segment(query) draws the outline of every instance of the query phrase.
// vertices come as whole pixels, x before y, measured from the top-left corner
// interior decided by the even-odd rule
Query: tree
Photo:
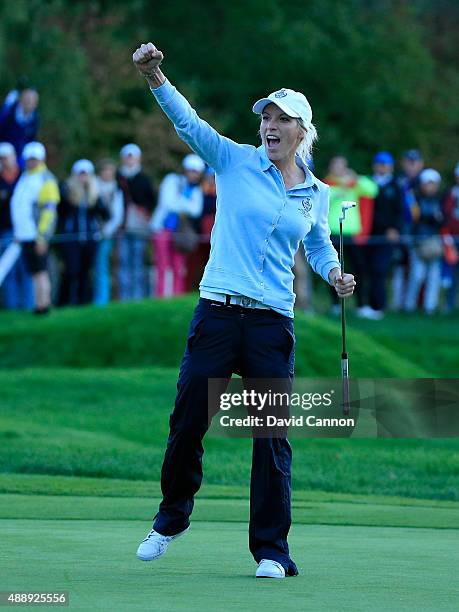
[[[40,135],[50,150],[52,164],[64,175],[75,158],[117,155],[120,145],[135,139],[143,148],[147,165],[159,175],[175,166],[186,149],[154,103],[148,89],[131,64],[131,54],[139,42],[153,40],[165,51],[165,72],[203,116],[222,132],[241,142],[257,143],[258,120],[250,111],[254,100],[282,86],[302,90],[311,101],[320,138],[315,157],[319,176],[323,173],[329,157],[339,152],[347,155],[357,171],[367,172],[374,151],[384,148],[396,154],[409,147],[421,147],[431,164],[446,170],[457,156],[459,73],[456,60],[458,11],[453,0],[441,0],[434,6],[425,0],[309,0],[251,0],[228,2],[223,0],[164,3],[153,6],[146,0],[133,0],[128,3],[103,0],[78,3],[65,0],[22,0],[0,4],[0,59],[4,68],[0,76],[0,91],[6,93],[25,74],[41,92],[42,131]]]

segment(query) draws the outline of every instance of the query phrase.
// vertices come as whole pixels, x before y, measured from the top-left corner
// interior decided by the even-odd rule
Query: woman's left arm
[[[320,189],[320,198],[318,201],[319,211],[318,209],[317,220],[303,240],[306,257],[313,270],[322,277],[325,281],[334,286],[337,292],[340,297],[348,297],[352,294],[356,284],[353,275],[345,273],[341,276],[341,271],[340,264],[337,252],[330,239],[330,229],[328,220],[329,202],[329,187],[321,184]]]

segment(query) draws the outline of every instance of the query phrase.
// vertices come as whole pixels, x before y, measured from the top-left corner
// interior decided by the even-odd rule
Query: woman
[[[188,276],[187,291],[194,291],[198,286],[210,254],[210,242],[211,234],[215,219],[216,211],[216,192],[215,171],[208,167],[205,171],[202,183],[203,201],[202,212],[198,222],[198,226],[200,237],[199,245],[196,251],[193,255],[195,262],[195,268],[190,267]]]
[[[365,249],[366,259],[366,268],[369,284],[369,308],[362,314],[364,318],[378,320],[383,319],[387,304],[386,287],[393,258],[394,248],[398,245],[403,224],[403,194],[394,176],[394,159],[388,151],[380,151],[373,157],[373,181],[378,186],[379,190],[374,200],[374,206],[370,240]]]
[[[92,301],[92,295],[90,277],[94,262],[98,240],[100,240],[102,224],[110,217],[107,209],[101,200],[92,162],[86,159],[81,159],[73,163],[71,175],[64,184],[61,191],[61,203],[59,207],[59,231],[63,236],[63,241],[60,248],[64,264],[60,294],[60,305],[66,305],[86,304]]]
[[[108,212],[109,216],[108,220],[103,224],[101,232],[102,238],[98,245],[95,261],[94,278],[94,304],[101,306],[106,305],[110,301],[111,287],[110,257],[113,245],[113,238],[121,225],[123,220],[124,211],[123,194],[119,188],[116,179],[116,165],[114,161],[110,159],[102,159],[98,165],[98,172],[96,179],[100,197]]]
[[[150,178],[144,171],[142,165],[142,152],[139,146],[134,143],[130,143],[123,146],[120,151],[120,166],[117,176],[118,184],[124,195],[124,204],[125,216],[122,233],[120,237],[118,250],[119,264],[118,276],[119,286],[119,297],[121,301],[142,299],[148,295],[145,262],[145,255],[150,233],[149,222],[155,203],[155,197],[153,185]]]
[[[14,191],[20,178],[21,172],[17,161],[15,149],[10,142],[0,142],[0,258],[11,242],[13,237],[13,225],[11,211],[11,202]],[[34,307],[34,299],[32,278],[28,271],[23,253],[12,267],[0,286],[0,292],[2,305],[9,310],[23,309],[32,311]]]
[[[444,220],[444,215],[442,210],[441,177],[438,171],[432,168],[428,168],[423,170],[419,176],[419,187],[414,191],[416,200],[413,209],[412,229],[413,243],[409,251],[410,259],[410,270],[407,287],[405,306],[406,312],[413,312],[417,309],[419,295],[424,282],[423,308],[426,314],[430,315],[434,314],[438,306],[441,284],[441,262],[443,254],[443,248],[440,233]]]
[[[293,379],[294,353],[292,269],[296,250],[303,239],[309,263],[345,297],[353,293],[355,282],[351,274],[341,276],[336,252],[330,242],[328,224],[328,188],[311,174],[304,161],[316,135],[308,102],[302,94],[283,89],[256,103],[252,110],[261,116],[260,133],[263,146],[240,145],[220,135],[197,115],[187,102],[167,80],[159,67],[164,56],[151,42],[135,50],[133,61],[146,79],[157,101],[174,124],[179,136],[216,171],[218,202],[215,224],[212,232],[211,253],[200,286],[201,297],[193,318],[178,381],[175,408],[170,419],[170,431],[161,477],[163,498],[152,529],[138,548],[137,557],[145,561],[155,559],[165,553],[170,542],[188,529],[195,496],[202,481],[202,439],[208,427],[208,378],[228,379],[235,370],[245,379]],[[249,545],[258,567],[256,576],[278,578],[299,573],[289,555],[287,537],[290,526],[291,449],[286,437],[253,439]]]
[[[338,248],[340,231],[339,226],[339,219],[342,201],[354,201],[358,203],[357,207],[350,209],[346,215],[346,222],[343,226],[344,242],[344,259],[349,262],[359,278],[359,285],[356,291],[357,309],[357,315],[365,318],[373,313],[364,300],[364,284],[362,280],[366,275],[366,265],[363,245],[359,244],[358,236],[363,230],[366,234],[369,214],[373,208],[373,198],[378,194],[378,187],[374,181],[365,176],[360,176],[353,170],[349,168],[347,159],[342,156],[336,156],[330,160],[327,174],[324,181],[330,188],[329,224],[331,231],[332,244]],[[333,305],[329,314],[339,315],[341,311],[336,292],[332,291]]]
[[[198,155],[189,154],[182,160],[183,174],[171,173],[164,178],[160,186],[158,204],[152,217],[151,226],[154,233],[153,244],[156,257],[156,280],[155,293],[157,297],[164,297],[171,292],[166,290],[166,273],[170,269],[172,273],[172,295],[180,295],[186,292],[185,281],[187,262],[187,253],[174,242],[174,238],[180,230],[180,219],[182,215],[187,220],[196,220],[201,216],[203,205],[203,194],[201,185],[205,164]],[[192,237],[198,239],[198,233],[191,227]],[[195,247],[199,246],[196,242]]]

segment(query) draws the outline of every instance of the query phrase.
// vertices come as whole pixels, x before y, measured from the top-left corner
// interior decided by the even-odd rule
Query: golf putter
[[[346,330],[345,307],[345,299],[341,298],[341,318],[342,340],[341,369],[342,374],[343,396],[343,413],[345,416],[349,415],[350,410],[349,387],[349,363],[346,345]],[[357,206],[356,202],[348,201],[343,201],[341,208],[341,215],[339,219],[340,235],[339,254],[341,273],[341,277],[344,273],[343,237],[342,225],[345,218],[346,211],[349,209]]]

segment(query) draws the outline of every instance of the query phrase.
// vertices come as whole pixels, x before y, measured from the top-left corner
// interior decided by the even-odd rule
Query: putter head
[[[343,201],[341,207],[341,215],[339,219],[340,224],[341,223],[345,220],[345,216],[346,210],[357,206],[357,203],[352,201]]]

